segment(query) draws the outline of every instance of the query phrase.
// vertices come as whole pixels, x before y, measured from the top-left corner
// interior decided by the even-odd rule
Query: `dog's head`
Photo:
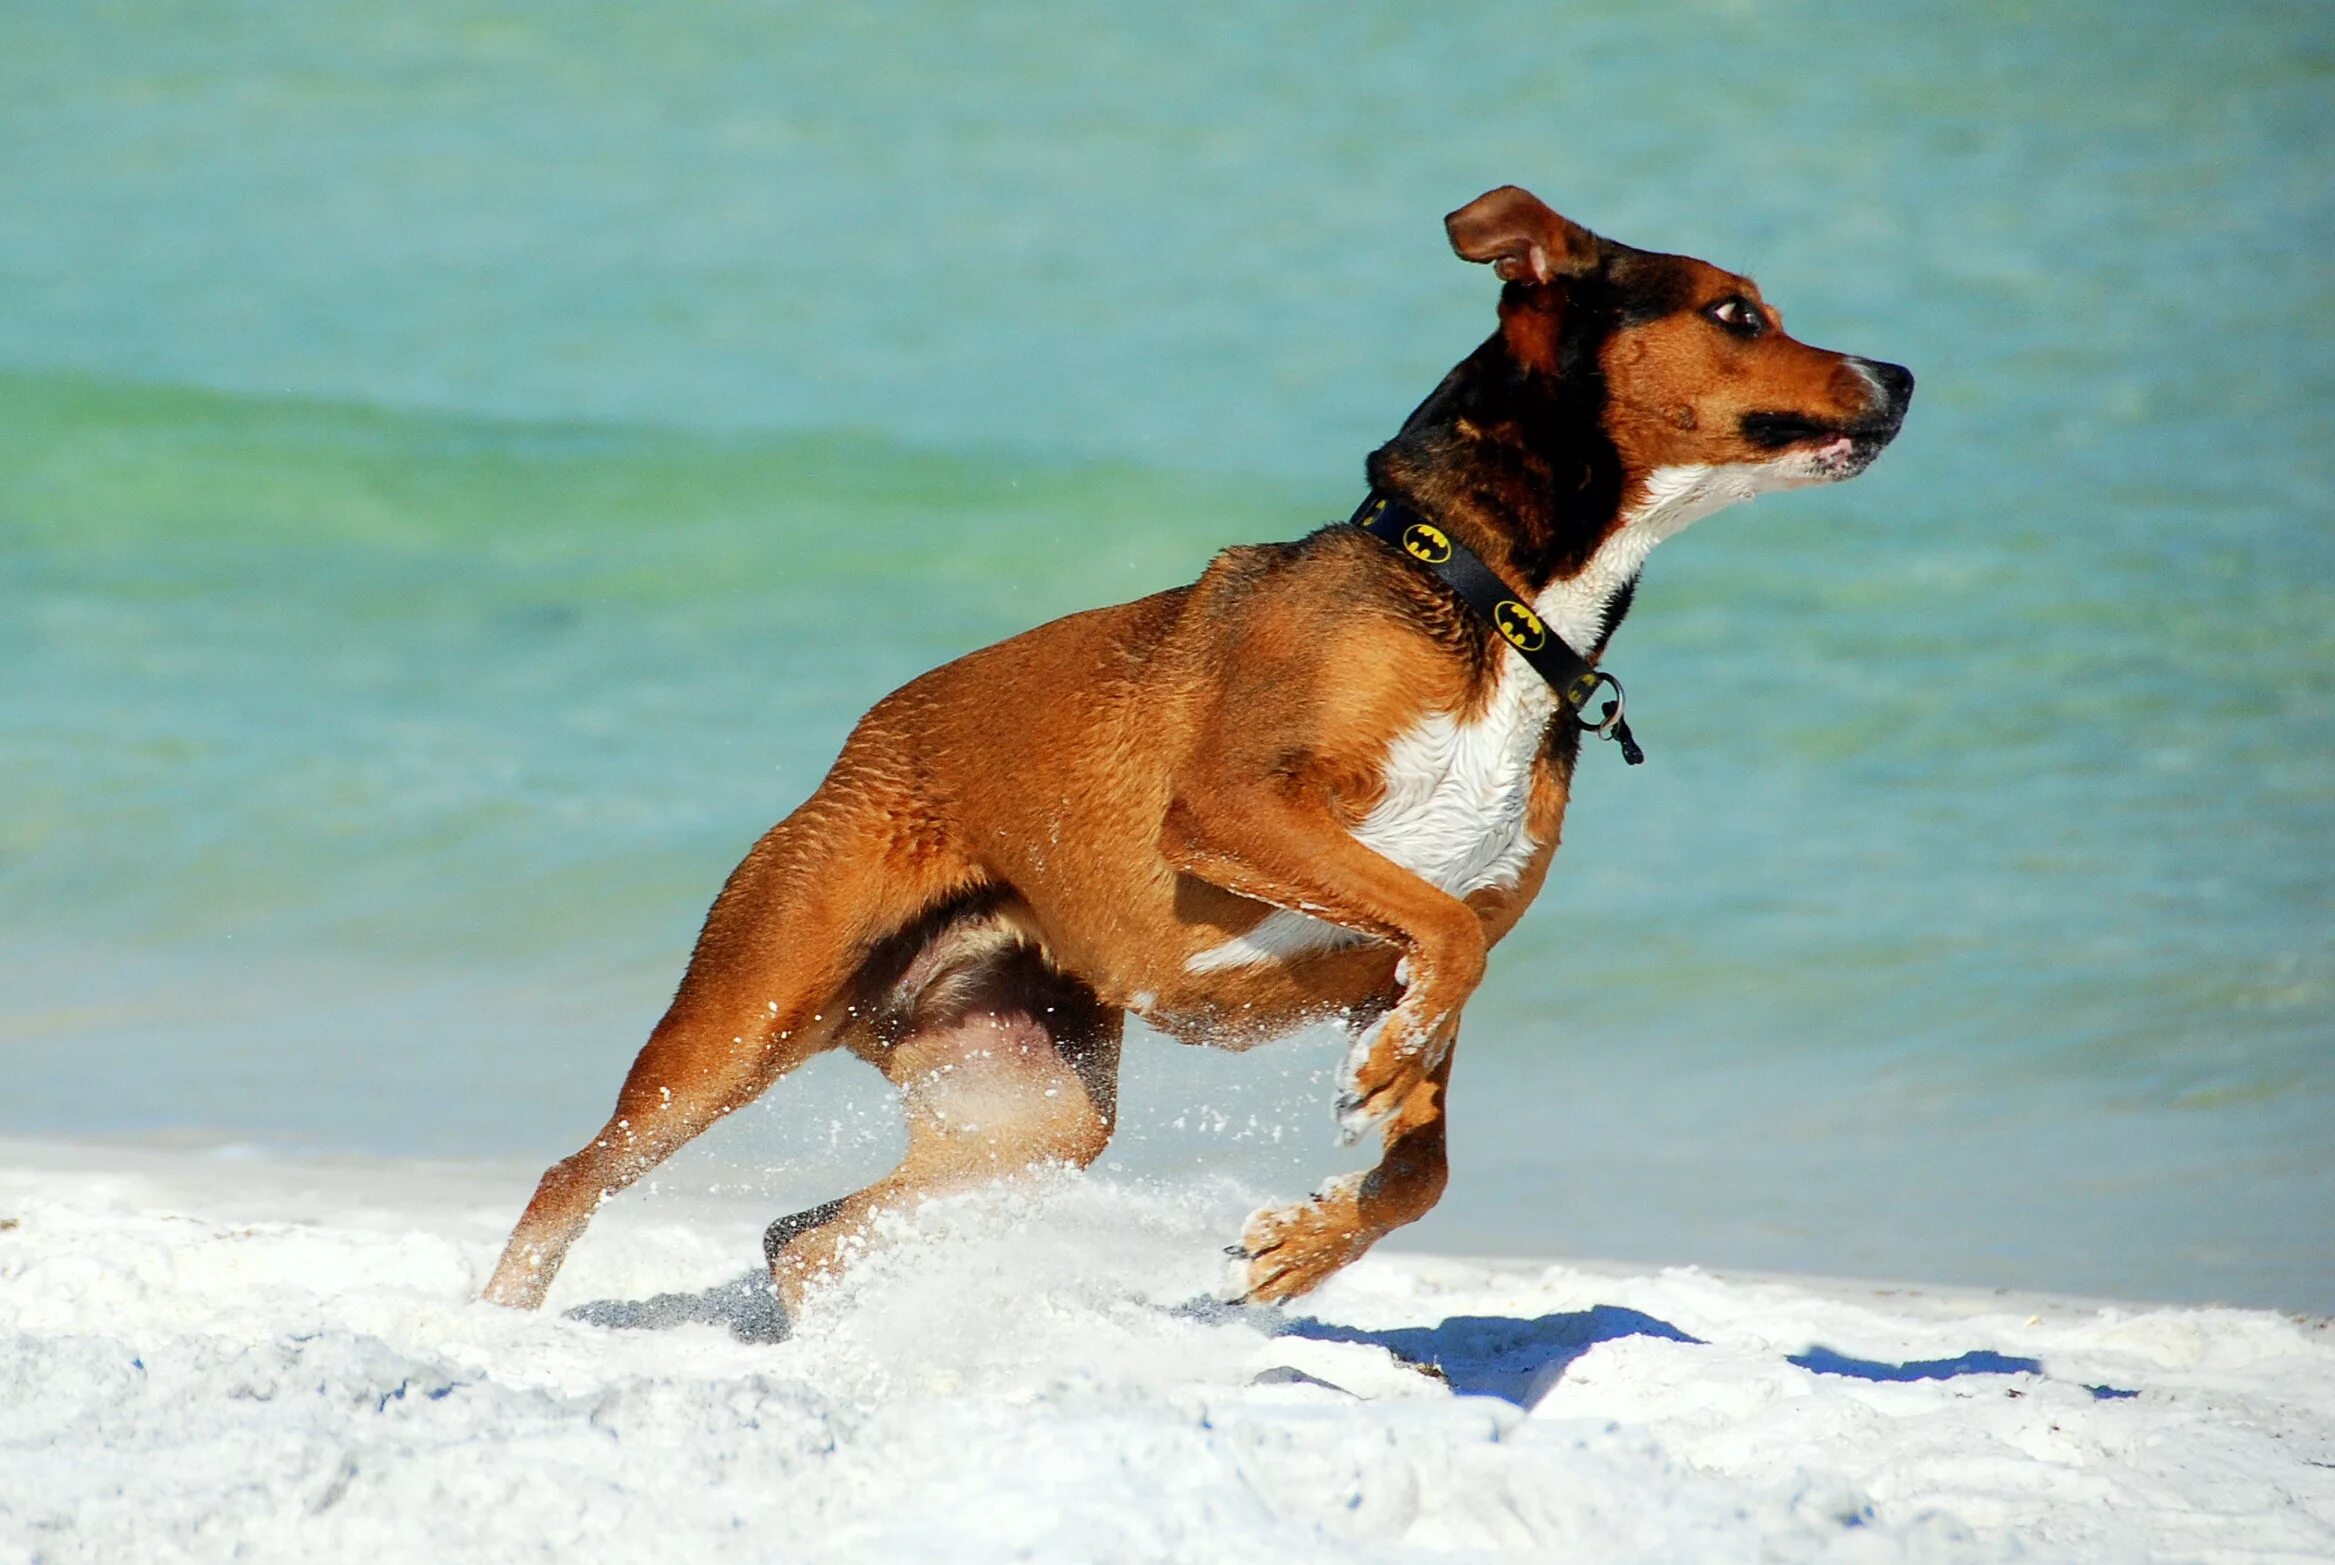
[[[1602,539],[1579,534],[1627,525],[1634,515],[1665,534],[1718,507],[1772,489],[1840,481],[1862,472],[1898,432],[1911,398],[1914,377],[1902,366],[1810,346],[1793,338],[1751,280],[1694,258],[1643,251],[1602,238],[1557,214],[1528,192],[1510,185],[1487,193],[1445,219],[1453,249],[1466,260],[1490,264],[1504,281],[1500,333],[1412,421],[1435,415],[1469,437],[1525,447],[1548,471],[1575,536],[1545,540],[1559,574]]]

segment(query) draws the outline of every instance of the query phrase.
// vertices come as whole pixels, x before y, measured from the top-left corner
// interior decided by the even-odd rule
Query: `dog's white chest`
[[[1451,713],[1431,713],[1390,743],[1382,768],[1383,796],[1354,831],[1357,841],[1457,897],[1487,887],[1515,885],[1536,847],[1528,826],[1534,764],[1555,706],[1554,693],[1512,652],[1488,709],[1470,721]],[[1359,935],[1302,913],[1280,909],[1249,932],[1201,953],[1188,964],[1195,973],[1285,959],[1302,953],[1354,943]]]
[[[1515,882],[1534,849],[1527,827],[1533,768],[1555,701],[1549,687],[1514,656],[1488,710],[1471,722],[1447,713],[1430,714],[1390,746],[1383,770],[1384,796],[1354,833],[1362,843],[1456,896]]]

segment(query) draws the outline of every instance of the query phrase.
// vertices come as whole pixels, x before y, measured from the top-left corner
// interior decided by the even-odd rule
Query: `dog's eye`
[[[1741,296],[1732,296],[1710,307],[1706,312],[1712,320],[1733,334],[1747,338],[1758,337],[1766,328],[1765,318],[1750,300]]]

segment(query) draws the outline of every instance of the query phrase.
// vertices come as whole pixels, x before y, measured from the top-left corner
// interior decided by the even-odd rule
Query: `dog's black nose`
[[[1900,416],[1909,404],[1916,379],[1908,368],[1892,363],[1862,359],[1860,363],[1871,376],[1893,410]]]

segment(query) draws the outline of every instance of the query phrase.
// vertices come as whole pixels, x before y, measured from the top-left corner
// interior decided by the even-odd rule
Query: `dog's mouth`
[[[1770,465],[1798,483],[1831,483],[1853,478],[1866,469],[1897,434],[1902,425],[1902,412],[1895,415],[1844,426],[1789,413],[1751,413],[1741,418],[1741,431],[1747,442],[1773,453]]]
[[[1809,479],[1814,482],[1839,482],[1856,476],[1872,463],[1897,431],[1893,428],[1881,433],[1849,432],[1827,438],[1806,449],[1800,459],[1805,463]]]

